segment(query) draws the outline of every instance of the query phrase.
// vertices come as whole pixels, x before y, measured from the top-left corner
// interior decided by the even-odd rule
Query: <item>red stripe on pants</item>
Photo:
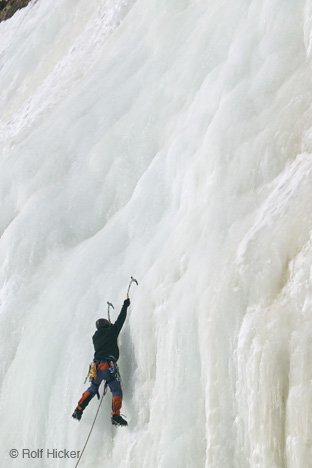
[[[90,392],[89,391],[85,391],[82,395],[82,396],[78,403],[78,409],[83,410],[81,409],[85,409],[81,407],[82,403],[90,396]]]
[[[120,411],[122,404],[122,398],[119,396],[114,396],[112,399],[112,414],[115,415],[120,415]]]

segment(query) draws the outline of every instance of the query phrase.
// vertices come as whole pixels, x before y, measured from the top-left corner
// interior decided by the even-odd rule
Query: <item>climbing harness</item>
[[[117,364],[115,361],[109,361],[110,368],[109,366],[108,370],[111,374],[112,375],[112,379],[110,380],[115,380],[121,382],[121,378],[118,365]]]
[[[104,397],[107,391],[107,383],[105,383],[103,394],[99,403],[98,408],[96,413],[90,430],[83,448],[82,450],[75,466],[75,468],[77,468],[80,461],[84,452],[90,437],[96,420],[102,403]]]

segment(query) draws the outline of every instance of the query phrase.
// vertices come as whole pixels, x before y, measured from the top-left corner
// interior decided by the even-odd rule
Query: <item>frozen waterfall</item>
[[[139,287],[133,290],[131,308],[120,338],[120,366],[128,428],[112,428],[110,421],[111,395],[107,394],[79,468],[312,468],[312,267],[312,109],[312,0],[60,0],[35,0],[0,26],[0,468],[70,468],[77,460],[48,457],[46,450],[81,450],[98,406],[94,399],[78,424],[70,416],[84,388],[84,378],[93,355],[92,339],[96,319],[106,314],[106,301],[112,301],[118,314],[131,274],[139,279]],[[43,458],[23,456],[23,450],[43,450]],[[19,450],[18,458],[10,458],[11,449]]]

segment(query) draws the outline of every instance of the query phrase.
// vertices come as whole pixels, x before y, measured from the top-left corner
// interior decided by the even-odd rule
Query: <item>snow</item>
[[[123,302],[131,274],[139,280],[139,287],[133,286],[131,308],[120,339],[124,400],[123,411],[130,421],[127,430],[110,427],[110,395],[106,396],[80,467],[177,468],[298,468],[311,466],[312,373],[311,362],[312,161],[311,156],[311,46],[312,40],[311,3],[307,0],[288,1],[160,0],[49,0],[34,1],[0,26],[0,412],[1,467],[73,467],[73,460],[9,458],[9,449],[82,449],[98,405],[94,399],[78,425],[70,416],[85,387],[83,383],[93,352],[91,339],[96,319],[106,315],[108,300],[115,305],[115,317]]]

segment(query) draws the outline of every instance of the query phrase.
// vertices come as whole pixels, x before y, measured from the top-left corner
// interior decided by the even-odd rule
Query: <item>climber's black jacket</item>
[[[94,356],[94,361],[101,361],[110,360],[113,358],[116,362],[119,357],[119,350],[117,340],[122,327],[125,321],[127,314],[127,309],[130,303],[130,300],[125,300],[116,322],[112,325],[106,327],[102,327],[97,330],[94,334],[92,338],[95,351]]]

